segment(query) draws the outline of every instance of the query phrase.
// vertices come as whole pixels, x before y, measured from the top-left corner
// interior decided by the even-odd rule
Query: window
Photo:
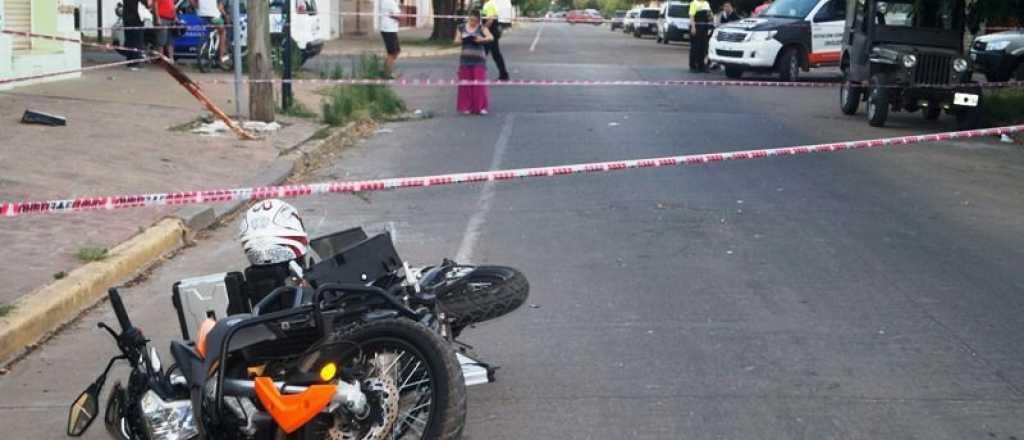
[[[642,11],[641,10],[640,16],[641,18],[650,19],[654,19],[658,18],[659,12],[658,10],[652,9],[646,9]]]
[[[909,0],[898,1],[878,2],[876,6],[876,14],[875,18],[876,24],[891,27],[906,27],[927,28],[947,30],[958,30],[964,23],[962,0],[935,0],[926,2]]]
[[[805,19],[817,4],[818,0],[777,0],[766,10],[761,15],[761,17],[793,18],[798,19]]]
[[[820,9],[814,18],[814,21],[819,22],[824,22],[845,20],[846,16],[846,5],[844,1],[840,0],[830,0]]]
[[[670,17],[686,17],[688,14],[688,8],[681,5],[673,5],[669,6],[667,15]]]

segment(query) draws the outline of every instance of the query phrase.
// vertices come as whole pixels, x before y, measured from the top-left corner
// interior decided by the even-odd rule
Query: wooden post
[[[249,79],[254,80],[268,80],[274,78],[271,56],[269,13],[267,0],[247,0],[248,28],[247,42],[249,50],[247,56],[247,61],[249,68]],[[267,122],[273,122],[275,117],[274,87],[272,82],[249,82],[249,116],[251,120]]]

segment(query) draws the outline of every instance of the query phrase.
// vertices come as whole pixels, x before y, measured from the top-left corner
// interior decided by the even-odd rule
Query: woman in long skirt
[[[487,81],[485,45],[493,40],[493,36],[486,27],[481,24],[481,18],[479,10],[474,10],[469,15],[467,22],[460,25],[456,32],[455,43],[462,46],[458,76],[459,80],[472,80]],[[460,85],[458,89],[457,110],[465,114],[487,114],[488,102],[488,90],[486,85]]]

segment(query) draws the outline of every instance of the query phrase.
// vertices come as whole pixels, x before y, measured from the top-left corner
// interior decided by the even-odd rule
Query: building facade
[[[0,33],[0,78],[21,77],[77,69],[81,67],[81,45],[74,43],[57,41]],[[0,29],[58,36],[77,40],[81,35],[75,31],[74,15],[75,5],[58,0],[0,0]],[[22,82],[0,85],[1,90],[36,82],[48,81],[80,77],[80,72]]]

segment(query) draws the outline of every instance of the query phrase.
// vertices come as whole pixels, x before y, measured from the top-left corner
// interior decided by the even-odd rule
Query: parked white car
[[[689,39],[690,26],[689,9],[690,4],[688,2],[672,1],[664,4],[660,9],[657,24],[658,28],[656,36],[657,43],[667,44],[672,41],[684,41]]]
[[[632,33],[635,38],[640,38],[644,35],[657,35],[657,30],[659,9],[653,8],[643,8],[639,10],[637,15],[633,22],[633,28]]]

